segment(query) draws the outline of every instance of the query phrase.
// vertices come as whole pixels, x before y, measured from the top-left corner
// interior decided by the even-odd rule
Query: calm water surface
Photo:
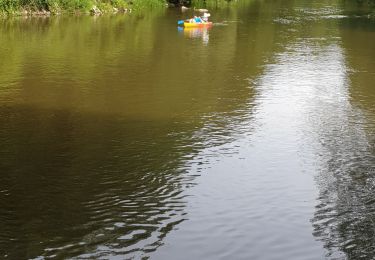
[[[173,9],[141,15],[94,17],[55,17],[47,19],[12,19],[0,22],[0,258],[9,259],[268,259],[312,259],[375,259],[375,20],[364,10],[343,2],[327,1],[274,1],[239,2],[228,7],[210,8],[215,25],[212,29],[186,30],[176,28],[176,21],[192,14]]]

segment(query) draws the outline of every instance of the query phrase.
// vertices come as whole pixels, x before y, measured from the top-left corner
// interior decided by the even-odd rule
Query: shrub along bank
[[[3,15],[11,15],[34,14],[56,14],[64,12],[68,12],[72,13],[76,12],[89,13],[89,12],[96,13],[100,13],[124,11],[131,9],[139,9],[153,7],[160,7],[166,4],[166,0],[0,0],[0,13]]]

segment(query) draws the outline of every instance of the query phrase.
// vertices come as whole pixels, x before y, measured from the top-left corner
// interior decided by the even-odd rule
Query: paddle
[[[178,25],[184,24],[184,20],[179,20],[178,23]]]

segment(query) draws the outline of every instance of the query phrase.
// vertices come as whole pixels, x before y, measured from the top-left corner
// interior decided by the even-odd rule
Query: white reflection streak
[[[363,127],[366,123],[366,119],[359,108],[353,106],[350,99],[348,70],[343,50],[338,44],[325,45],[321,42],[312,43],[304,41],[290,47],[287,52],[281,53],[277,59],[277,63],[268,66],[265,74],[259,81],[257,88],[258,92],[257,105],[257,121],[261,122],[261,136],[271,142],[279,143],[279,147],[284,147],[281,151],[286,149],[299,151],[296,159],[301,161],[305,172],[315,176],[319,190],[318,205],[313,217],[314,234],[318,239],[325,242],[325,247],[328,251],[326,257],[344,257],[339,245],[350,243],[350,250],[360,250],[366,255],[362,248],[355,249],[348,239],[357,235],[349,228],[342,228],[349,222],[360,226],[366,224],[357,221],[353,214],[358,215],[365,219],[372,217],[366,210],[366,194],[372,189],[368,183],[372,179],[367,177],[367,182],[352,180],[353,176],[361,180],[371,166],[371,144]]]

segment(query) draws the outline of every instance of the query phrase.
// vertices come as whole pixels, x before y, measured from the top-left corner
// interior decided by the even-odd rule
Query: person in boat
[[[194,23],[203,23],[204,22],[201,17],[194,16],[193,21],[194,19]]]
[[[210,13],[204,13],[202,18],[203,22],[208,22],[208,18],[210,17]]]
[[[209,16],[200,17],[194,16],[194,18],[189,19],[189,22],[192,23],[203,23],[208,22],[208,18]]]

